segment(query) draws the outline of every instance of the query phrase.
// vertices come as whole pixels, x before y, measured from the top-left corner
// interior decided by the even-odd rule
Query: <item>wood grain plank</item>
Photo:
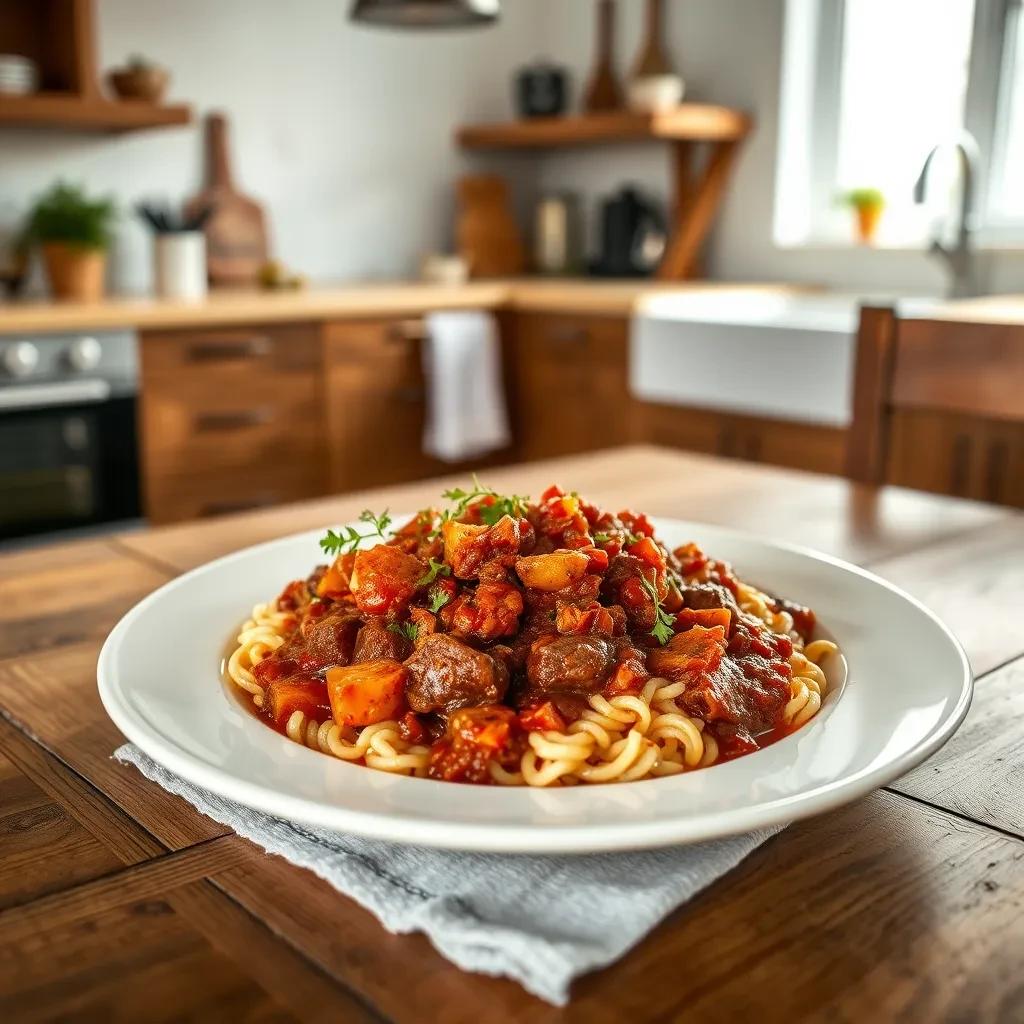
[[[718,523],[772,537],[802,543],[863,564],[960,533],[997,523],[1011,513],[977,503],[947,499],[895,488],[877,489],[829,477],[646,446],[634,446],[488,470],[484,481],[498,489],[537,495],[554,480],[610,508],[634,507],[652,514]],[[317,529],[355,518],[365,507],[406,513],[436,502],[442,489],[465,481],[464,475],[443,478],[325,499],[208,522],[185,524],[119,537],[119,544],[160,564],[183,571],[231,551],[299,531]]]
[[[214,839],[180,851],[164,854],[124,870],[115,870],[101,877],[13,906],[0,912],[0,933],[6,941],[18,941],[42,927],[53,927],[89,917],[124,904],[159,897],[187,883],[216,875],[246,861],[251,853],[243,841],[233,835]],[[49,851],[74,864],[67,852],[58,850]],[[104,851],[116,863],[116,858]]]
[[[167,580],[144,562],[124,556],[102,541],[84,541],[26,550],[0,555],[0,659],[104,636],[121,615],[144,596]]]
[[[896,790],[1024,838],[1024,729],[1024,658],[1018,660],[984,677],[977,685],[971,709],[961,728],[937,754],[889,788]]]
[[[872,568],[916,596],[944,620],[965,646],[976,676],[1024,653],[1024,632],[1021,628],[1021,612],[1024,607],[1024,516],[1012,512],[1002,521],[986,528],[936,542],[922,549],[875,563]]]
[[[6,757],[0,754],[0,921],[3,909],[103,875],[120,867],[121,862],[70,815]]]
[[[616,966],[581,980],[566,1011],[544,1005],[510,982],[459,972],[418,936],[385,936],[369,915],[312,877],[271,858],[257,860],[245,876],[224,875],[219,884],[325,968],[398,1022],[509,1022],[663,1020],[807,1019],[818,1014],[852,1020],[868,1005],[879,1020],[1010,1020],[1024,1010],[1024,990],[1016,982],[1024,930],[1024,844],[890,793],[878,793],[838,812],[792,826],[688,906],[681,909]],[[327,916],[336,927],[317,926]]]
[[[37,930],[17,942],[5,943],[5,955],[0,958],[0,1000],[6,1020],[22,1023],[40,1021],[136,1022],[191,1021],[281,1021],[302,1019],[300,1014],[290,1014],[243,970],[215,948],[164,900],[150,899],[99,911],[92,916]]]

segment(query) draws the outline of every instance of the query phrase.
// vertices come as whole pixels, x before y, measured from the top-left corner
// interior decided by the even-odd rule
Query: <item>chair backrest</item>
[[[861,314],[855,374],[854,413],[848,446],[847,471],[853,479],[874,483],[888,483],[1024,507],[1024,324],[1015,324],[899,318],[891,308],[864,307]]]

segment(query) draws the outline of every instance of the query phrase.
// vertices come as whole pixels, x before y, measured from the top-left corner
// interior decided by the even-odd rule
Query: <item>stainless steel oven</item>
[[[62,335],[0,336],[0,541],[33,534],[132,519],[140,515],[139,481],[135,407],[138,384],[137,340],[131,331]]]

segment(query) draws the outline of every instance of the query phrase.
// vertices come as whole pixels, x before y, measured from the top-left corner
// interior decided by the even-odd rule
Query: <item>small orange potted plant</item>
[[[885,206],[884,194],[876,188],[858,188],[845,193],[840,198],[841,203],[849,207],[855,212],[857,239],[861,244],[870,245],[874,243]]]
[[[56,298],[83,301],[96,301],[103,296],[107,251],[111,241],[115,207],[110,199],[88,200],[81,189],[59,182],[51,190],[38,199],[29,216],[26,232],[27,238],[40,246],[53,294]]]

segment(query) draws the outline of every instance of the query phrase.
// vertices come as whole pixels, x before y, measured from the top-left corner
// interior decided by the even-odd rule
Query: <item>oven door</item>
[[[135,428],[135,397],[109,397],[109,389],[90,389],[69,381],[68,386],[10,387],[0,390],[0,540],[134,517],[140,513]]]

